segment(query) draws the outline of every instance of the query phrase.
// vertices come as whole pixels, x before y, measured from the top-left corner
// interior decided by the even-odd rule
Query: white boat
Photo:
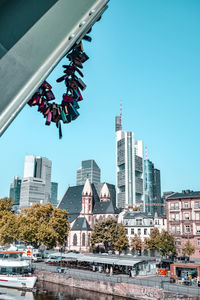
[[[3,251],[1,252],[0,253],[0,286],[10,287],[15,288],[21,288],[32,289],[34,286],[36,282],[37,278],[35,275],[32,275],[30,262],[22,259],[21,257],[23,252],[13,251]]]

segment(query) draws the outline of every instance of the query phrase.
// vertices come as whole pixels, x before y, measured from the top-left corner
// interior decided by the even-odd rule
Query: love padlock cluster
[[[52,90],[52,86],[45,80],[39,88],[28,102],[29,106],[38,106],[38,111],[42,113],[46,121],[45,125],[50,125],[53,121],[59,129],[59,138],[62,138],[61,122],[66,123],[70,123],[71,121],[76,119],[79,115],[78,109],[80,108],[78,102],[83,100],[81,92],[85,90],[86,86],[82,79],[80,78],[84,76],[80,69],[84,68],[83,67],[83,63],[87,61],[89,58],[85,52],[84,52],[82,42],[75,46],[66,56],[69,61],[69,65],[63,65],[64,71],[64,75],[55,81],[59,83],[64,81],[65,85],[65,93],[63,94],[61,103],[58,104],[52,100],[56,100]],[[88,41],[91,41],[91,39],[88,35],[83,38]],[[76,76],[81,75],[78,77]]]

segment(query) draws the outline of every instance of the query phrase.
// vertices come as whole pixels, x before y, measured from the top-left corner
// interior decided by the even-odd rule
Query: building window
[[[171,203],[170,205],[170,209],[173,210],[174,210],[174,203]]]
[[[175,226],[173,226],[171,227],[172,233],[175,233]]]
[[[199,233],[200,233],[200,226],[197,226],[196,228],[196,232]]]
[[[85,233],[83,233],[82,236],[82,246],[85,246]]]
[[[188,202],[184,202],[184,208],[189,208],[189,206]]]
[[[198,209],[199,207],[199,202],[195,202],[195,209]]]
[[[186,213],[184,214],[185,220],[189,220],[189,213]]]
[[[200,246],[200,239],[197,239],[197,245]]]
[[[179,214],[176,214],[176,220],[179,221],[180,217],[179,218]]]
[[[190,226],[188,225],[185,226],[185,231],[186,233],[190,233]]]
[[[144,229],[144,235],[147,235],[147,229]]]
[[[136,225],[142,225],[142,219],[136,219]]]
[[[150,220],[150,225],[153,225],[153,220]]]
[[[128,229],[126,228],[125,227],[126,235],[128,235]]]
[[[134,235],[134,228],[131,228],[131,235]]]
[[[171,214],[171,221],[174,221],[175,219],[175,215],[173,214]]]
[[[180,233],[180,226],[177,226],[176,228],[176,232],[179,233]]]
[[[90,246],[90,234],[88,234],[88,246]]]
[[[180,246],[181,244],[181,243],[180,239],[177,239],[176,242],[176,244]]]
[[[199,215],[199,213],[196,213],[195,215],[195,219],[198,220],[200,220]]]
[[[139,227],[138,231],[138,235],[141,235],[141,229]]]
[[[175,203],[175,207],[177,211],[179,208],[179,203]]]
[[[73,246],[77,246],[77,234],[74,234],[73,239]]]

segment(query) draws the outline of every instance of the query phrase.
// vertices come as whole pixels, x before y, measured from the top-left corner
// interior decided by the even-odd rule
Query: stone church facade
[[[66,192],[58,207],[58,208],[65,209],[69,214],[69,219],[71,228],[66,245],[66,250],[75,250],[81,252],[89,252],[90,248],[90,237],[95,224],[99,220],[103,220],[110,216],[117,218],[119,212],[116,206],[116,197],[115,186],[107,183],[99,184],[98,189],[91,183],[87,177],[84,187],[83,185],[79,186],[69,187]]]

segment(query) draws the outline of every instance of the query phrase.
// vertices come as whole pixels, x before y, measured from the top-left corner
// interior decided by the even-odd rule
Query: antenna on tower
[[[121,130],[122,128],[122,100],[120,100],[120,120]]]

